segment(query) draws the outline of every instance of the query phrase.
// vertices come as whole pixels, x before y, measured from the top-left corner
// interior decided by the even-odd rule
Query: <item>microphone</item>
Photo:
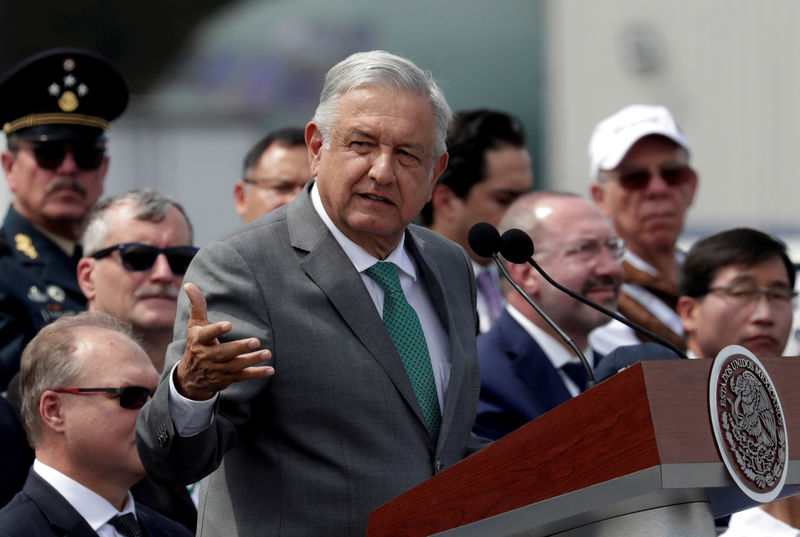
[[[563,286],[551,278],[538,264],[533,258],[534,246],[532,239],[523,231],[519,229],[510,229],[501,235],[501,253],[508,261],[516,264],[528,262],[553,286],[580,302],[601,312],[640,333],[645,335],[659,344],[665,346],[679,357],[686,359],[687,357],[683,351],[662,337],[643,327],[633,322],[616,312],[610,310],[592,301],[586,297]]]
[[[498,267],[501,274],[539,315],[543,318],[574,352],[580,360],[587,374],[586,390],[596,384],[594,373],[588,361],[583,353],[574,342],[541,308],[520,286],[508,273],[499,258],[498,254],[502,246],[502,240],[500,234],[494,226],[485,222],[481,222],[474,225],[468,233],[468,242],[473,251],[483,257],[491,257]]]

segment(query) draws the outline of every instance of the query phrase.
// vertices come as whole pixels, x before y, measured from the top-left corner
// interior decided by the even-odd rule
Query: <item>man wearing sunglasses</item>
[[[508,306],[489,332],[478,337],[481,378],[481,392],[474,431],[481,437],[498,439],[582,392],[586,388],[587,376],[581,361],[550,325],[510,285],[505,287]],[[624,252],[624,243],[614,233],[607,221],[592,202],[573,194],[544,191],[524,195],[511,204],[500,223],[500,232],[515,228],[528,232],[535,242],[534,260],[557,282],[607,308],[615,310],[622,277],[621,258]],[[509,273],[532,298],[578,346],[593,367],[603,357],[589,346],[588,338],[590,331],[610,321],[607,316],[566,296],[547,281],[529,263],[513,264],[505,262]]]
[[[135,501],[129,489],[146,474],[135,445],[134,425],[139,412],[158,384],[158,374],[147,355],[134,340],[128,326],[112,316],[95,312],[84,312],[73,316],[65,316],[42,329],[26,348],[21,361],[20,385],[23,422],[30,444],[34,447],[36,457],[23,489],[0,512],[0,534],[6,536],[104,535],[192,536],[186,528]]]
[[[197,250],[193,245],[193,230],[187,215],[180,204],[152,190],[146,189],[131,191],[105,199],[98,203],[87,216],[86,227],[81,239],[85,255],[78,263],[78,279],[80,287],[87,298],[89,310],[109,313],[131,324],[157,370],[161,372],[167,347],[172,339],[177,300],[184,274]]]
[[[83,310],[86,302],[77,284],[76,267],[80,252],[78,240],[86,214],[101,195],[109,160],[106,152],[108,123],[122,113],[129,99],[125,79],[109,61],[93,52],[77,49],[54,49],[35,55],[10,70],[0,81],[0,122],[7,137],[7,147],[1,154],[2,166],[14,199],[0,230],[0,336],[0,391],[5,389],[9,380],[16,372],[23,347],[39,329],[65,313]]]
[[[689,163],[690,143],[668,110],[662,106],[630,105],[595,126],[589,145],[592,183],[590,189],[592,197],[603,212],[612,221],[615,231],[627,246],[624,262],[624,283],[619,301],[619,311],[633,321],[649,329],[681,348],[685,348],[680,320],[675,310],[678,296],[677,285],[683,254],[677,247],[678,238],[683,229],[686,214],[693,201],[698,181],[697,175]],[[606,354],[618,346],[640,343],[636,332],[621,323],[613,321],[591,334],[592,345]]]

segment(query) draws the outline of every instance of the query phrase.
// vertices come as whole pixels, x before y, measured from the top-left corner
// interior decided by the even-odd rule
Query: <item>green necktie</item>
[[[437,439],[441,423],[441,417],[436,387],[429,352],[423,331],[417,314],[404,295],[399,279],[397,265],[387,262],[378,262],[365,271],[384,291],[383,321],[395,346],[398,350],[427,423],[428,429],[433,439]]]

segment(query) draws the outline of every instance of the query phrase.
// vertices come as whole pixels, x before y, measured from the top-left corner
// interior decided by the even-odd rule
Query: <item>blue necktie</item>
[[[586,371],[582,363],[569,362],[561,366],[562,371],[564,371],[570,379],[574,382],[581,392],[585,391],[588,378]]]
[[[402,289],[398,275],[398,268],[394,263],[379,262],[365,271],[384,291],[383,321],[396,348],[401,357],[426,421],[429,432],[433,440],[437,439],[441,423],[441,414],[431,362],[426,340],[417,313],[407,301]]]

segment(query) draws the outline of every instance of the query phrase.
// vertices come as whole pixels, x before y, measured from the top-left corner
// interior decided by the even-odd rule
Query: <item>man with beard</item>
[[[604,214],[611,219],[616,233],[626,242],[627,250],[623,263],[625,283],[619,301],[619,309],[622,314],[681,348],[685,348],[681,324],[675,309],[678,297],[678,281],[683,255],[677,248],[677,240],[682,231],[686,214],[693,201],[698,181],[697,175],[689,163],[690,143],[668,110],[661,106],[631,105],[599,123],[594,130],[589,145],[591,165],[591,195]],[[591,337],[592,345],[606,354],[618,346],[640,343],[639,335],[623,324],[615,321],[594,332]]]
[[[585,369],[570,347],[519,293],[506,285],[506,309],[491,330],[477,339],[481,376],[481,391],[474,433],[482,437],[497,439],[575,396],[585,389],[587,379]],[[527,232],[536,243],[535,260],[552,278],[566,287],[610,309],[615,309],[622,277],[621,258],[625,250],[624,242],[615,235],[609,224],[594,204],[574,194],[541,191],[523,195],[510,206],[500,223],[500,231],[516,228]],[[589,332],[609,321],[605,315],[568,297],[549,283],[529,264],[506,264],[509,273],[533,299],[576,344],[593,367],[602,357],[588,345]]]
[[[0,390],[5,390],[9,381],[18,370],[20,356],[25,345],[42,327],[64,314],[85,309],[85,300],[77,283],[76,266],[81,254],[78,240],[85,216],[101,195],[110,158],[105,154],[108,124],[122,113],[128,102],[128,89],[122,74],[103,57],[89,51],[74,49],[54,49],[35,55],[10,70],[0,82],[0,122],[7,137],[7,149],[2,152],[2,166],[14,199],[0,230],[0,337]]]

